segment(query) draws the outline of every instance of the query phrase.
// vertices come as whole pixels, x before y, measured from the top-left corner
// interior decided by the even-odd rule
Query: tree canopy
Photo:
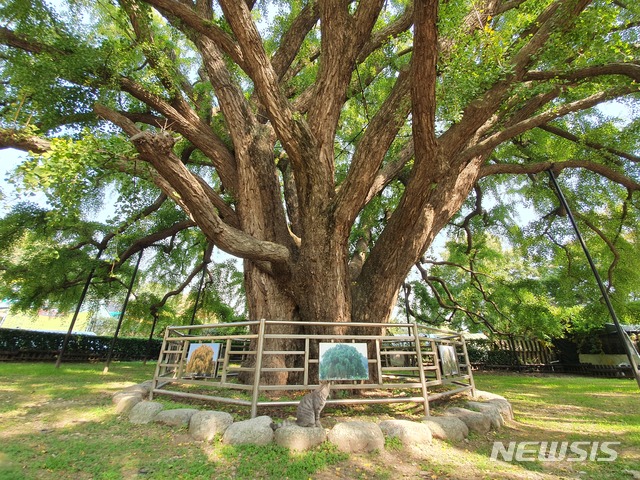
[[[18,172],[24,184],[46,189],[55,208],[43,216],[56,224],[56,241],[90,256],[109,248],[117,266],[142,247],[198,231],[204,243],[243,259],[249,317],[336,321],[388,321],[405,277],[448,223],[468,233],[477,221],[502,223],[503,232],[534,249],[537,236],[551,237],[564,250],[569,233],[553,219],[560,214],[541,174],[551,168],[569,188],[589,230],[604,240],[614,259],[603,260],[602,269],[623,269],[616,255],[635,245],[638,181],[639,5],[628,0],[373,0],[243,1],[177,0],[61,1],[53,6],[39,0],[7,0],[0,9],[1,77],[0,145],[31,151],[31,158]],[[81,219],[109,186],[119,191],[118,215],[108,232]],[[504,196],[518,191],[543,220],[526,232],[517,231],[508,220],[512,202]],[[619,118],[598,107],[614,100],[627,108],[626,118]],[[485,190],[499,200],[491,215],[485,215],[482,200]],[[532,257],[543,266],[559,254],[540,249]],[[547,308],[534,298],[537,310]]]

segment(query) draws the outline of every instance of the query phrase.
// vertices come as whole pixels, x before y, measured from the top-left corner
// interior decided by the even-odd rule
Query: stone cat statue
[[[321,427],[320,420],[320,415],[325,405],[330,392],[330,382],[321,383],[319,387],[313,391],[305,395],[301,400],[297,408],[296,423],[298,426],[305,427]]]

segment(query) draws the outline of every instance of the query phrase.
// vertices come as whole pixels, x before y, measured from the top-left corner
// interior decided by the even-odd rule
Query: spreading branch
[[[429,274],[422,264],[418,262],[416,267],[420,273],[422,279],[430,288],[438,304],[441,308],[453,311],[458,311],[462,313],[474,323],[479,323],[485,325],[492,333],[496,334],[503,335],[486,317],[480,313],[471,310],[455,299],[455,297],[444,280],[438,277]],[[448,302],[442,297],[435,284],[436,284],[445,292]]]
[[[185,2],[173,0],[144,0],[149,4],[154,6],[160,11],[174,16],[178,18],[188,27],[209,38],[214,42],[235,62],[239,65],[244,68],[245,62],[241,50],[231,36],[219,27],[214,24],[211,18],[204,18]]]
[[[411,87],[412,121],[416,166],[421,171],[427,168],[426,165],[433,165],[433,159],[437,151],[436,132],[435,126],[436,118],[436,93],[438,50],[437,20],[438,16],[438,0],[429,0],[416,4],[414,12],[414,49],[411,70]],[[420,171],[417,175],[421,175]]]
[[[402,127],[410,110],[409,91],[410,74],[406,71],[400,74],[390,94],[369,124],[355,151],[346,179],[340,187],[335,201],[337,222],[346,225],[351,225],[364,205],[368,195],[372,188],[386,153]]]
[[[548,124],[546,125],[541,125],[539,128],[560,137],[578,144],[583,144],[592,149],[602,151],[609,154],[629,160],[633,162],[640,163],[640,157],[599,143],[583,139],[567,131],[552,125]]]
[[[36,41],[25,36],[16,33],[10,29],[5,27],[0,27],[0,43],[11,47],[19,49],[32,54],[48,53],[54,55],[65,55],[71,52],[67,50],[63,50],[41,42]]]
[[[13,148],[27,152],[31,152],[39,154],[44,153],[50,149],[51,143],[50,141],[36,135],[26,134],[18,130],[8,129],[0,129],[0,149]]]
[[[534,116],[530,117],[493,134],[481,141],[477,142],[471,147],[465,150],[463,155],[459,158],[467,160],[491,151],[499,145],[525,132],[546,124],[553,120],[572,113],[588,109],[601,103],[628,95],[640,91],[640,87],[632,85],[613,89],[608,91],[599,92],[588,97],[553,108]]]
[[[524,77],[524,81],[546,81],[555,79],[568,80],[573,82],[590,78],[607,75],[619,75],[626,76],[636,82],[640,82],[640,65],[633,63],[624,63],[623,62],[592,66],[575,70],[563,71],[530,71]]]
[[[116,268],[124,264],[130,257],[152,245],[165,239],[172,237],[178,233],[197,225],[191,220],[183,220],[172,225],[172,226],[137,239],[123,252],[118,255],[118,260],[115,264]]]
[[[539,162],[527,164],[492,164],[483,166],[480,170],[479,178],[483,178],[491,175],[506,174],[512,174],[527,175],[540,173],[552,169],[554,173],[558,174],[563,170],[571,168],[578,168],[588,170],[607,178],[612,182],[617,183],[634,192],[640,190],[640,184],[627,176],[605,165],[598,163],[585,160],[569,160],[561,162]]]
[[[246,3],[229,0],[222,0],[221,6],[237,39],[243,55],[247,60],[247,64],[244,68],[254,82],[257,93],[278,136],[289,156],[296,170],[303,171],[302,164],[305,158],[313,158],[314,151],[309,151],[309,146],[314,144],[311,134],[306,128],[304,122],[295,119],[294,112],[279,85],[278,77],[264,49],[262,40]]]

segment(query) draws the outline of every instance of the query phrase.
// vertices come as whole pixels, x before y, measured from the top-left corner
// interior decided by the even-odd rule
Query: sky
[[[4,216],[6,213],[19,199],[16,194],[14,187],[7,180],[7,178],[14,169],[22,162],[25,157],[24,153],[14,149],[4,149],[0,151],[0,216]]]
[[[42,193],[38,192],[30,195],[26,195],[17,191],[13,184],[7,181],[8,177],[12,174],[16,167],[26,159],[27,153],[13,149],[5,149],[0,151],[0,218],[5,216],[18,202],[24,201],[28,201],[44,208],[48,207],[46,196]],[[109,217],[113,212],[112,206],[115,202],[115,198],[111,201],[111,196],[115,196],[107,189],[105,195],[105,207],[100,211],[91,213],[92,219],[101,222],[106,222]]]

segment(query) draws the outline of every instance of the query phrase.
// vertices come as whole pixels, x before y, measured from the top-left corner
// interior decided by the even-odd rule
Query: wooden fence
[[[514,359],[514,363],[525,365],[544,365],[551,364],[555,359],[555,355],[550,347],[537,340],[531,340],[515,339],[511,340],[504,339],[493,341],[494,347],[506,351],[512,352]]]
[[[459,333],[429,328],[414,324],[350,323],[341,328],[340,333],[333,333],[338,325],[327,322],[297,322],[269,320],[195,326],[170,327],[166,330],[156,369],[151,396],[162,394],[245,406],[250,407],[251,417],[256,417],[258,408],[295,405],[300,400],[291,398],[316,388],[321,380],[332,380],[332,397],[327,404],[415,403],[423,404],[425,413],[429,416],[429,402],[442,397],[474,390],[474,382],[464,339]],[[358,377],[340,378],[322,375],[326,372],[327,352],[338,345],[346,345],[361,353],[366,373]],[[213,365],[195,372],[187,368],[195,350],[203,345],[209,346],[213,353],[209,358]],[[266,372],[289,372],[298,378],[295,384],[281,385],[267,385],[259,380]],[[269,350],[270,341],[284,338],[295,341],[299,348],[288,352]],[[264,359],[272,355],[287,355],[289,367],[263,367]],[[274,391],[291,393],[282,399],[268,398]],[[328,333],[304,333],[282,334],[283,328],[299,331]],[[240,373],[253,380],[247,383],[239,382]],[[391,328],[401,333],[393,335],[387,332]]]

